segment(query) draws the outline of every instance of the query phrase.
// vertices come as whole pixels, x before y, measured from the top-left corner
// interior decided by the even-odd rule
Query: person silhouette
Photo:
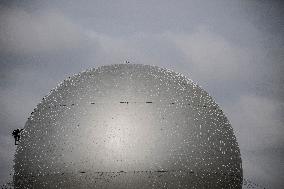
[[[15,129],[12,133],[12,134],[14,137],[15,141],[15,145],[18,145],[17,141],[18,143],[20,139],[20,134],[23,129]]]

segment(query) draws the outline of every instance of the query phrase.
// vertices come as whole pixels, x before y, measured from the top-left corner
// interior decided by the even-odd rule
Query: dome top
[[[27,121],[15,157],[15,185],[19,188],[29,188],[33,186],[37,188],[107,188],[163,188],[225,188],[241,188],[242,182],[242,173],[240,153],[232,128],[222,111],[212,98],[202,89],[184,76],[169,70],[153,66],[129,64],[104,66],[81,73],[67,79],[42,100]]]

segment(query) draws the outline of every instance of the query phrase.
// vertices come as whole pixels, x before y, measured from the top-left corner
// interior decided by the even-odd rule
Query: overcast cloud
[[[237,137],[242,154],[245,177],[268,188],[284,188],[284,141],[283,137],[284,131],[284,94],[283,88],[284,76],[284,3],[280,1],[249,1],[241,0],[229,1],[225,0],[173,1],[168,0],[148,1],[87,1],[51,1],[30,0],[24,1],[0,1],[0,122],[0,184],[8,181],[11,177],[15,148],[13,139],[10,134],[13,129],[23,127],[30,114],[43,97],[62,80],[73,74],[101,65],[122,63],[126,60],[136,63],[155,65],[168,68],[184,74],[200,85],[213,96],[223,109],[231,122]]]

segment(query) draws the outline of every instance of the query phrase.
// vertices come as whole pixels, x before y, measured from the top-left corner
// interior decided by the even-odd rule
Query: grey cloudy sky
[[[106,64],[122,63],[127,59],[135,63],[155,65],[168,68],[184,74],[200,85],[213,96],[225,112],[231,122],[236,134],[241,150],[245,177],[268,188],[283,188],[284,184],[284,117],[284,88],[284,1],[269,0],[236,0],[232,1],[224,0],[186,0],[182,1],[166,0],[146,0],[142,1],[128,0],[108,0],[103,1],[89,0],[64,0],[60,1],[28,0],[15,1],[11,0],[1,0],[0,5],[0,142],[0,184],[9,180],[12,167],[15,148],[13,139],[10,134],[13,129],[23,127],[30,114],[43,97],[60,82],[67,77],[84,70]]]

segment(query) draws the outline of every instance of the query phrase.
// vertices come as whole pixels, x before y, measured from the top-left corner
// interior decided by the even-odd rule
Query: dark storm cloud
[[[106,64],[122,63],[127,59],[136,63],[151,64],[172,69],[182,73],[197,82],[214,97],[227,114],[235,130],[244,160],[244,172],[245,176],[271,188],[283,188],[283,160],[279,159],[284,155],[283,144],[283,107],[284,93],[283,89],[284,73],[283,58],[284,40],[284,3],[279,1],[142,1],[43,1],[1,1],[0,10],[0,103],[1,107],[0,116],[1,124],[0,137],[0,157],[1,181],[6,180],[12,168],[13,153],[15,149],[13,145],[13,139],[9,136],[12,129],[23,126],[30,113],[43,96],[65,78],[86,69]]]

